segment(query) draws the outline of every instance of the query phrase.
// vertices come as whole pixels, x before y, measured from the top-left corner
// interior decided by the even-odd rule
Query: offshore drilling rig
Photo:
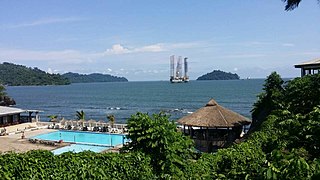
[[[171,56],[170,57],[170,82],[173,83],[189,82],[189,78],[187,72],[188,74],[188,66],[187,57],[184,58],[184,62],[182,65],[182,58],[180,55],[177,60],[176,70],[175,67],[175,56],[173,55]],[[184,63],[184,73],[183,75],[182,68],[183,70],[182,66]]]

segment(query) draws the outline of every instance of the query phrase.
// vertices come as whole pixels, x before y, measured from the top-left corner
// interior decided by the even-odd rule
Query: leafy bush
[[[150,162],[150,158],[142,154],[136,153],[119,154],[113,153],[100,154],[88,151],[79,153],[65,153],[56,156],[49,151],[41,151],[37,150],[21,154],[9,153],[0,155],[0,175],[1,179],[154,179],[155,177],[152,172],[152,168],[149,166]]]
[[[193,144],[190,138],[182,135],[182,133],[178,131],[175,123],[168,120],[168,116],[162,113],[158,114],[154,114],[151,116],[141,113],[137,113],[136,115],[132,115],[128,121],[127,126],[129,131],[128,138],[132,141],[127,145],[126,150],[134,152],[142,152],[151,157],[151,163],[157,174],[162,174],[166,176],[166,174],[177,176],[182,176],[186,163],[188,159],[192,158],[192,146]]]

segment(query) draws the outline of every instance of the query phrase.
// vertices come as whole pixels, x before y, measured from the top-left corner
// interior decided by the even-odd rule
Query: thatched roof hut
[[[251,120],[239,114],[219,105],[215,100],[211,99],[206,105],[206,106],[199,109],[193,113],[182,118],[178,120],[178,123],[183,125],[183,130],[184,134],[188,134],[195,141],[195,145],[198,150],[205,152],[211,152],[219,148],[227,147],[235,141],[239,137],[243,130],[243,126],[251,123]]]
[[[193,113],[179,119],[178,122],[179,123],[183,125],[196,127],[217,128],[229,128],[250,124],[251,120],[239,114],[219,105],[214,99],[211,99],[205,106],[199,109]]]

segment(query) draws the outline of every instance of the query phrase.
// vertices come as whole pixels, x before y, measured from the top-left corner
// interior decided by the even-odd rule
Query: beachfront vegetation
[[[69,80],[58,74],[50,74],[43,71],[35,67],[35,68],[28,67],[11,63],[4,62],[3,64],[0,64],[0,82],[4,84],[4,85],[15,86],[19,86],[40,85],[63,85],[70,84]]]
[[[257,129],[255,128],[260,127],[261,124],[271,112],[282,107],[283,106],[282,102],[284,97],[284,90],[283,86],[284,82],[281,78],[280,75],[275,72],[272,72],[267,78],[264,85],[263,89],[264,91],[258,95],[258,101],[254,103],[252,111],[252,118],[251,131]]]
[[[71,83],[82,83],[99,82],[126,82],[128,81],[126,78],[122,77],[113,76],[108,74],[102,74],[98,73],[88,74],[89,75],[83,74],[74,73],[68,72],[70,73],[63,74],[63,76],[69,79]]]
[[[17,154],[13,153],[3,154],[0,157],[0,175],[1,179],[69,179],[74,179],[72,180],[80,179],[84,180],[89,179],[143,179],[149,180],[154,178],[151,167],[149,166],[151,158],[142,154],[136,153],[126,153],[125,155],[121,154],[113,153],[98,154],[93,152],[88,151],[75,154],[76,153],[66,153],[56,156],[50,151],[32,151],[22,154]]]
[[[6,89],[1,83],[0,85],[0,106],[9,106],[14,105],[17,103],[13,100],[15,99],[9,98],[11,97],[7,96]]]
[[[225,149],[221,149],[212,154],[205,153],[199,154],[192,151],[190,140],[177,131],[174,123],[169,121],[167,116],[160,114],[149,116],[148,114],[138,113],[132,116],[128,122],[129,132],[128,138],[132,140],[120,154],[97,154],[89,152],[84,152],[76,154],[66,153],[56,156],[47,151],[35,151],[19,154],[10,153],[0,155],[0,176],[4,179],[121,179],[320,179],[320,135],[320,75],[308,75],[301,78],[296,78],[284,84],[279,75],[272,73],[265,81],[263,95],[260,95],[253,111],[259,115],[261,111],[265,111],[264,116],[259,116],[261,124],[256,125],[257,130],[252,133],[242,142]],[[268,112],[258,103],[276,103],[274,107],[268,107]],[[271,98],[267,101],[262,99]]]
[[[111,115],[107,115],[107,119],[108,119],[112,128],[114,127],[115,121],[115,117],[112,113]]]
[[[82,109],[81,111],[76,111],[76,114],[77,120],[85,120],[85,113]]]
[[[240,77],[236,74],[235,74],[228,72],[229,73],[222,71],[219,70],[215,70],[211,72],[201,76],[196,79],[199,80],[238,80]]]
[[[162,113],[158,114],[154,114],[151,116],[141,113],[137,113],[136,115],[132,115],[128,122],[127,126],[130,134],[126,137],[132,140],[124,147],[124,151],[135,152],[141,152],[150,157],[151,159],[151,165],[157,175],[162,178],[167,177],[173,177],[178,178],[182,176],[186,170],[190,160],[192,159],[193,149],[193,142],[189,137],[183,136],[181,132],[177,131],[176,123],[168,120],[169,118],[168,116]]]

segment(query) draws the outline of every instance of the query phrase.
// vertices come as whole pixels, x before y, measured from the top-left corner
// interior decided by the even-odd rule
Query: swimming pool
[[[44,140],[57,141],[62,140],[65,142],[69,142],[79,144],[86,144],[90,145],[90,144],[94,145],[107,146],[114,146],[125,143],[127,139],[124,139],[125,135],[115,134],[98,133],[90,132],[70,131],[66,131],[61,130],[57,131],[32,137],[32,139],[40,139]]]
[[[88,150],[95,152],[101,152],[110,148],[111,147],[118,145],[123,144],[129,140],[125,139],[125,135],[115,134],[98,133],[90,132],[70,131],[66,131],[60,130],[59,131],[51,132],[52,133],[43,134],[32,137],[30,138],[33,139],[37,139],[53,141],[57,141],[62,140],[65,142],[76,143],[69,146],[67,146],[53,150],[52,152],[56,155],[66,152],[70,151],[75,152],[79,152],[83,151]]]
[[[68,152],[70,151],[76,153],[84,151],[92,151],[98,153],[108,149],[110,148],[103,146],[83,145],[85,144],[71,144],[70,146],[66,146],[61,148],[56,149],[52,151],[54,155],[58,155],[64,153],[64,152]]]

